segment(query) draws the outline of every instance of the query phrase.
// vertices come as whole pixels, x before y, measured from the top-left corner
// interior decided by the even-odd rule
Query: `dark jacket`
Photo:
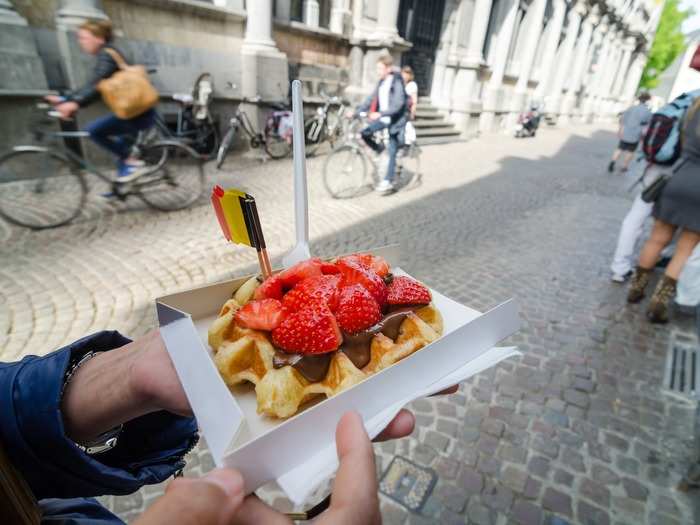
[[[393,77],[389,95],[389,108],[381,113],[382,117],[387,116],[391,118],[389,129],[390,134],[402,134],[408,119],[408,106],[404,83],[400,73],[391,73]],[[369,112],[373,103],[376,99],[376,107],[378,107],[378,95],[379,87],[382,81],[380,80],[370,96],[358,107],[358,112]]]
[[[43,510],[42,523],[123,523],[89,497],[108,494],[121,495],[133,493],[144,485],[162,482],[184,467],[183,456],[197,443],[196,420],[163,412],[152,413],[125,424],[115,448],[102,454],[90,456],[81,451],[64,433],[60,404],[60,395],[66,370],[72,357],[84,355],[88,351],[107,351],[131,342],[115,331],[103,331],[75,342],[44,357],[29,356],[17,363],[0,363],[0,441],[14,465],[25,478]]]
[[[67,100],[75,101],[82,107],[89,105],[101,97],[97,89],[97,84],[103,79],[111,77],[118,69],[118,66],[114,59],[105,51],[105,47],[108,47],[115,50],[124,58],[124,54],[113,46],[110,45],[102,47],[96,56],[96,62],[92,73],[89,78],[89,81],[82,87],[66,95]]]

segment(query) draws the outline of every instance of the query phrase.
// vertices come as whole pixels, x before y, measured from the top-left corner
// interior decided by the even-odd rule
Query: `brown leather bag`
[[[130,119],[140,115],[157,104],[159,97],[157,90],[152,86],[146,70],[142,65],[128,65],[118,52],[110,48],[103,48],[115,61],[119,69],[110,77],[102,80],[97,84],[97,88],[106,104],[119,119]]]

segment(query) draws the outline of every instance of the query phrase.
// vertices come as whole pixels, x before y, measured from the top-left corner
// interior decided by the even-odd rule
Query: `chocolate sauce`
[[[391,339],[397,339],[402,321],[410,314],[423,305],[420,306],[401,306],[391,308],[380,321],[371,327],[356,334],[343,333],[343,342],[339,348],[358,369],[362,369],[369,363],[371,356],[371,339],[380,332]],[[277,348],[273,360],[273,368],[280,368],[284,366],[293,366],[304,377],[311,382],[317,382],[324,379],[328,371],[333,352],[319,355],[311,355],[291,354]]]

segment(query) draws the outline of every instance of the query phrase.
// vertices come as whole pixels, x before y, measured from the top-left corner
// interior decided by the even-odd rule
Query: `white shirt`
[[[410,81],[407,85],[406,83],[405,90],[406,94],[410,97],[418,94],[418,87],[415,81]]]
[[[378,89],[378,106],[377,111],[382,112],[388,110],[389,104],[390,92],[393,80],[393,75],[389,74],[385,79],[383,79]],[[382,122],[390,122],[390,117],[382,117]]]

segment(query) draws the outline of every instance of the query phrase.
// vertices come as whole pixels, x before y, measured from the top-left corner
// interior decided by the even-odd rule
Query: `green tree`
[[[666,0],[661,16],[656,34],[652,45],[647,63],[640,82],[640,87],[647,89],[655,87],[659,83],[658,76],[684,51],[686,44],[685,37],[681,31],[681,26],[685,19],[692,15],[694,11],[692,7],[681,11],[678,6],[680,0]]]

